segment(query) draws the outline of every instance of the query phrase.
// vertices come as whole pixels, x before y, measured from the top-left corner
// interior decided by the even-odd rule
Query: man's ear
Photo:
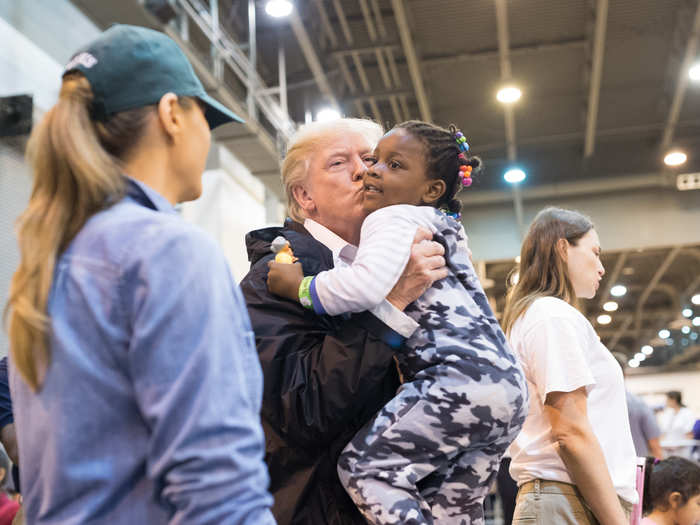
[[[421,200],[426,204],[433,204],[438,201],[440,197],[444,194],[446,190],[446,186],[445,182],[441,179],[432,179],[428,181],[428,182]]]
[[[178,102],[178,96],[172,93],[166,93],[161,98],[157,106],[158,119],[162,128],[171,140],[179,135],[182,125],[182,109]]]
[[[562,259],[565,263],[568,262],[568,252],[569,244],[567,240],[561,237],[556,244],[556,249]]]
[[[316,210],[316,205],[313,198],[309,192],[303,185],[297,185],[292,188],[292,195],[299,205],[306,213],[310,217]]]

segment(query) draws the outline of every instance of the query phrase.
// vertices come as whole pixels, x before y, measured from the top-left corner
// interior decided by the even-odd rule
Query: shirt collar
[[[144,183],[126,175],[127,185],[127,196],[138,203],[144,206],[149,207],[157,211],[176,214],[177,212],[171,203],[164,197],[156,191]]]
[[[324,226],[310,218],[306,218],[304,222],[304,227],[312,236],[316,240],[324,245],[332,252],[334,260],[345,260],[349,262],[353,261],[357,251],[357,247],[349,243]]]

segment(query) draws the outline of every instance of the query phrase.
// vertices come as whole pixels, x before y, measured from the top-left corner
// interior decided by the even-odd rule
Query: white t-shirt
[[[587,393],[587,414],[593,431],[601,445],[613,484],[619,496],[631,503],[637,503],[635,483],[636,455],[629,425],[622,371],[612,355],[602,343],[587,319],[576,309],[564,301],[551,297],[536,299],[525,313],[515,322],[508,340],[519,358],[527,380],[529,395],[529,412],[522,430],[508,450],[512,457],[510,473],[519,485],[536,478],[573,483],[565,465],[559,455],[544,409],[545,396],[551,392],[570,392],[585,386]]]

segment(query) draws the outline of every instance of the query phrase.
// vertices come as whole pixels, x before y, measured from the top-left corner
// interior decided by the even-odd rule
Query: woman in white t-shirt
[[[578,298],[593,298],[605,271],[600,260],[600,248],[598,236],[589,219],[577,212],[548,207],[538,214],[531,225],[522,247],[518,283],[509,291],[503,321],[504,328],[525,372],[529,393],[529,412],[521,432],[509,449],[512,458],[510,472],[519,487],[513,523],[622,525],[629,523],[628,515],[637,498],[635,487],[636,458],[628,420],[622,373],[613,356],[602,343],[591,325],[576,307]]]
[[[670,391],[666,394],[667,398],[667,407],[661,414],[659,418],[659,424],[662,435],[663,446],[668,455],[675,455],[690,459],[692,447],[686,445],[682,442],[692,439],[692,432],[694,424],[696,420],[692,411],[682,403],[682,395],[680,391]]]

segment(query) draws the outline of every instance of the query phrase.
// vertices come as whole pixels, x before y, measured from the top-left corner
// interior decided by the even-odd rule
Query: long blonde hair
[[[566,264],[557,246],[560,239],[564,239],[572,245],[576,245],[579,239],[594,227],[590,219],[578,212],[554,207],[548,207],[539,212],[530,226],[521,249],[518,280],[510,289],[507,295],[502,323],[505,333],[509,334],[515,322],[535,300],[541,297],[557,297],[577,307],[577,301],[572,282],[568,274]]]
[[[32,132],[27,147],[27,158],[32,168],[34,180],[29,204],[18,220],[17,229],[20,257],[20,264],[12,279],[5,317],[8,326],[11,358],[16,369],[34,391],[39,391],[50,360],[48,303],[57,259],[91,216],[119,200],[124,191],[122,161],[142,135],[153,108],[144,107],[117,113],[104,122],[94,122],[90,117],[92,94],[89,83],[84,76],[76,72],[64,77],[58,101]]]

